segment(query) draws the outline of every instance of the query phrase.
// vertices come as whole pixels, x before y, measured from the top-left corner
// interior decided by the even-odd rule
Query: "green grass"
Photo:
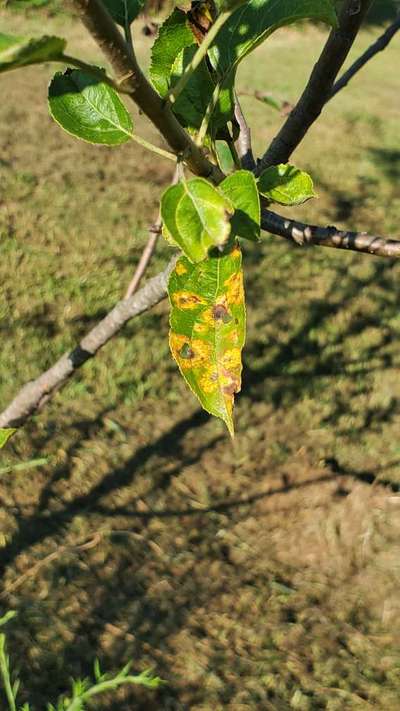
[[[100,711],[157,708],[190,711],[264,709],[397,709],[400,692],[398,612],[399,564],[399,354],[398,263],[321,249],[303,250],[266,235],[261,245],[245,246],[248,329],[243,390],[236,409],[237,436],[232,444],[221,423],[201,414],[168,355],[166,303],[131,324],[16,436],[1,456],[1,468],[14,467],[0,477],[0,554],[5,589],[60,545],[70,548],[30,576],[0,603],[19,612],[9,642],[11,656],[19,658],[26,699],[37,709],[67,688],[69,678],[87,676],[96,656],[106,669],[116,669],[133,657],[141,669],[151,666],[169,683],[155,697],[141,690],[95,706]],[[170,178],[170,166],[135,146],[110,150],[79,143],[61,132],[47,115],[45,93],[53,67],[40,67],[2,77],[0,183],[1,374],[0,401],[5,404],[24,382],[40,373],[92,326],[123,294],[146,238],[146,226],[156,216],[158,196]],[[331,104],[293,159],[313,175],[320,198],[291,213],[307,220],[398,236],[399,175],[397,41]],[[294,102],[325,38],[321,29],[279,32],[242,67],[238,87],[266,90]],[[101,58],[78,24],[62,17],[1,13],[3,31],[19,33],[67,32],[72,50],[99,62]],[[256,149],[260,152],[282,123],[278,114],[245,96],[242,105],[251,121]],[[368,45],[379,29],[365,30],[351,58]],[[105,530],[94,547],[82,552],[72,546]],[[161,244],[151,272],[159,270],[168,258],[169,248]],[[21,470],[14,465],[47,457],[44,467]],[[157,139],[133,109],[134,122],[147,138]],[[137,33],[138,53],[147,58],[150,42]]]

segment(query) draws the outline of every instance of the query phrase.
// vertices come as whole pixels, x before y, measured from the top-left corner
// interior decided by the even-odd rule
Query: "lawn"
[[[236,406],[236,439],[231,441],[222,423],[203,414],[182,381],[167,350],[168,315],[166,302],[132,323],[70,382],[11,442],[0,458],[1,608],[19,611],[10,628],[9,648],[23,682],[20,696],[38,711],[68,687],[69,677],[89,674],[96,655],[104,668],[116,669],[132,658],[136,671],[151,666],[168,682],[160,691],[121,692],[96,704],[97,711],[166,710],[208,711],[398,709],[400,694],[400,519],[399,263],[325,249],[302,249],[265,234],[260,245],[245,245],[248,326],[243,389]],[[110,149],[81,144],[62,132],[47,115],[46,86],[55,68],[47,65],[1,76],[0,114],[0,318],[1,340],[0,402],[5,405],[21,385],[38,374],[75,343],[123,295],[146,240],[146,227],[156,218],[158,197],[171,178],[171,165],[135,146]],[[294,163],[312,173],[319,198],[290,213],[306,220],[399,237],[400,121],[399,38],[331,103],[294,156]],[[278,32],[241,67],[239,87],[248,92],[256,88],[294,102],[327,36],[322,27],[304,27]],[[18,34],[61,33],[69,36],[69,50],[101,63],[97,48],[71,16],[0,10],[1,31]],[[283,121],[278,113],[245,95],[242,104],[252,126],[256,151],[261,152]],[[373,24],[363,31],[352,53],[353,60],[381,31]],[[150,271],[155,274],[168,260],[171,248],[161,243]],[[135,126],[145,137],[160,141],[133,108]],[[151,42],[138,29],[135,42],[146,63]],[[29,461],[46,458],[39,467]]]

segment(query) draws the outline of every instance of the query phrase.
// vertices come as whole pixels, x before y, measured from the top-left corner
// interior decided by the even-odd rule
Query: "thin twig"
[[[280,112],[281,116],[286,116],[293,110],[294,106],[288,101],[284,99],[280,99],[275,96],[271,93],[258,90],[250,91],[241,90],[238,92],[239,96],[247,96],[255,99],[263,103]]]
[[[389,44],[395,35],[400,29],[400,12],[396,19],[374,43],[360,56],[338,80],[333,87],[329,100],[332,98],[349,83],[349,82],[365,65],[369,61],[378,53],[384,50]]]
[[[306,224],[299,221],[287,219],[269,210],[263,210],[261,225],[264,230],[276,235],[281,236],[301,246],[314,245],[359,252],[381,257],[400,258],[400,241],[387,239],[374,235],[370,235],[364,232],[344,231],[332,226],[324,227]]]
[[[129,284],[125,295],[125,299],[130,298],[137,289],[146,271],[156,247],[161,232],[162,224],[161,216],[159,211],[157,219],[148,229],[149,235],[148,241],[143,251],[133,276]],[[182,174],[183,166],[178,161],[171,181],[171,185],[176,185],[178,181],[182,178]]]
[[[158,303],[165,297],[169,275],[175,263],[174,257],[163,271],[151,279],[135,294],[130,298],[119,301],[109,314],[93,328],[71,352],[66,353],[50,368],[35,380],[28,383],[23,387],[12,402],[0,416],[0,427],[9,427],[12,422],[16,427],[20,426],[44,404],[84,363],[95,355],[123,326],[130,319],[143,313]]]
[[[162,223],[159,216],[156,221],[149,229],[149,236],[148,241],[142,253],[136,269],[130,283],[129,284],[125,295],[125,299],[129,299],[137,289],[142,278],[146,271],[156,247],[159,236],[161,232]]]
[[[252,149],[250,128],[246,120],[241,107],[237,94],[235,93],[234,105],[235,107],[235,116],[239,129],[239,136],[237,142],[237,151],[243,168],[252,171],[255,169],[256,165]]]
[[[299,101],[259,162],[257,168],[258,175],[267,167],[287,162],[310,128],[319,116],[331,94],[335,79],[349,53],[367,12],[371,4],[371,0],[345,0],[339,18],[339,27],[331,31],[328,39]]]

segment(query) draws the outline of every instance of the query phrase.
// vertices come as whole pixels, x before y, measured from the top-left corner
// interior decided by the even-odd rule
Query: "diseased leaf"
[[[239,237],[253,241],[258,241],[260,234],[260,201],[256,181],[253,174],[249,171],[243,170],[239,170],[226,178],[219,186],[219,190],[225,194],[230,200],[235,208],[235,212],[231,220],[231,231],[233,236]]]
[[[206,259],[210,248],[223,245],[228,239],[231,230],[230,219],[234,211],[232,204],[229,199],[203,178],[195,178],[186,182],[181,182],[167,189],[161,200],[161,217],[167,231],[189,259],[196,263]]]
[[[126,24],[130,25],[140,13],[144,5],[144,0],[102,0],[105,6],[112,17],[120,26],[125,27]]]
[[[333,26],[337,26],[337,17],[332,0],[250,0],[236,10],[221,29],[209,53],[214,67],[221,76],[225,76],[235,69],[240,61],[278,28],[303,19],[309,19],[321,21]]]
[[[0,73],[6,72],[15,68],[48,61],[60,58],[66,46],[66,40],[53,36],[44,36],[39,38],[33,39],[0,33]]]
[[[50,84],[48,97],[50,114],[57,123],[69,133],[90,143],[110,145],[118,145],[130,140],[133,130],[133,126],[131,117],[115,90],[107,84],[82,71],[69,69],[64,73],[57,73]]]
[[[0,449],[4,447],[8,441],[16,431],[16,429],[14,428],[0,428]]]
[[[261,194],[270,201],[283,205],[292,206],[301,204],[316,196],[314,189],[312,178],[306,173],[289,164],[281,164],[266,169],[260,176],[258,180],[258,189]]]
[[[169,90],[171,81],[171,75],[174,63],[179,54],[184,48],[195,44],[194,36],[188,24],[186,13],[176,7],[172,13],[161,26],[151,52],[151,62],[149,72],[151,80],[155,88],[162,97],[166,96]]]
[[[240,391],[242,366],[241,353],[245,340],[245,309],[241,251],[236,245],[225,255],[213,256],[199,264],[192,264],[185,256],[179,259],[170,277],[168,290],[171,306],[170,329],[170,345],[172,353],[184,378],[204,409],[225,422],[231,435],[234,431],[232,416],[235,393]]]

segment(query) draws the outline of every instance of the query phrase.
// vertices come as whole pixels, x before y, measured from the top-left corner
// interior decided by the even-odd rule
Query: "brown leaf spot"
[[[231,396],[240,391],[240,383],[237,379],[233,379],[229,384],[224,386],[223,389],[224,394]]]
[[[201,305],[206,304],[205,300],[194,293],[186,291],[179,291],[172,295],[173,302],[176,306],[181,309],[194,309]]]
[[[214,320],[218,321],[222,321],[224,323],[229,323],[232,319],[232,317],[226,307],[222,304],[216,304],[213,308],[212,313]]]
[[[190,346],[189,343],[184,343],[179,352],[179,356],[184,359],[186,360],[190,360],[194,358],[195,354],[193,350]]]

